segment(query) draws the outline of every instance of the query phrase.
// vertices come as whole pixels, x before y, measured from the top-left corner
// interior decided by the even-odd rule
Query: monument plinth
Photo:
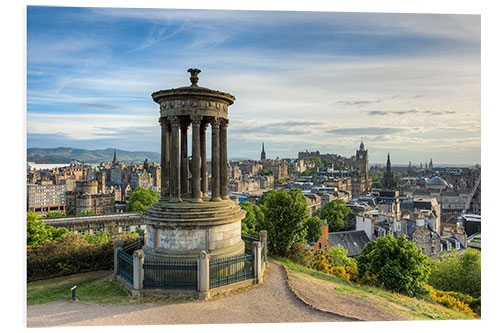
[[[161,197],[143,216],[143,221],[147,227],[147,241],[143,248],[145,255],[158,258],[195,260],[203,249],[214,258],[236,255],[244,253],[244,243],[241,239],[241,221],[246,213],[228,197],[227,142],[228,107],[233,104],[235,97],[229,94],[198,86],[200,69],[189,69],[191,86],[153,92],[152,98],[160,107],[161,141]],[[209,196],[206,151],[207,141],[206,136],[209,125],[211,130],[211,196]],[[187,133],[190,125],[192,129],[191,148],[191,162],[188,158]]]

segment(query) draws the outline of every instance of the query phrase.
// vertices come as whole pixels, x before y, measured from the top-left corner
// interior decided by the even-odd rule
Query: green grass
[[[380,288],[350,283],[345,280],[327,273],[316,271],[295,263],[286,258],[276,257],[269,258],[283,264],[293,273],[302,273],[331,283],[335,283],[337,291],[363,299],[368,299],[380,306],[388,311],[402,314],[412,319],[439,320],[476,319],[479,317],[473,317],[445,307],[428,300],[409,297],[404,295],[389,291]]]
[[[119,286],[110,279],[112,271],[97,271],[50,279],[28,283],[27,288],[27,306],[46,303],[59,300],[70,300],[72,297],[71,288],[77,284],[76,295],[78,301],[99,304],[138,303],[156,302],[167,303],[171,303],[193,301],[190,299],[167,297],[139,297],[137,298],[129,296],[126,291]]]

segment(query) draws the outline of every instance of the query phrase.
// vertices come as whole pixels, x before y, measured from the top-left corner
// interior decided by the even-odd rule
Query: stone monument
[[[205,251],[213,258],[231,256],[244,253],[245,247],[241,237],[241,221],[246,212],[228,197],[227,144],[228,107],[233,104],[235,97],[229,94],[198,86],[200,69],[189,69],[191,85],[173,89],[156,91],[152,95],[153,100],[160,105],[161,143],[161,198],[143,214],[143,221],[146,225],[147,237],[143,249],[145,256],[155,259],[173,259],[196,260],[201,251]],[[206,135],[209,124],[211,129],[211,196],[208,191],[207,156],[206,152],[207,140]],[[191,160],[188,159],[188,129],[191,125]]]

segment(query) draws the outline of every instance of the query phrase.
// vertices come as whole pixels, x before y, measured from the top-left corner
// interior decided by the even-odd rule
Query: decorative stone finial
[[[195,87],[199,86],[197,84],[199,80],[198,75],[198,74],[202,71],[196,68],[191,68],[187,70],[191,75],[190,80],[192,84],[190,85]]]

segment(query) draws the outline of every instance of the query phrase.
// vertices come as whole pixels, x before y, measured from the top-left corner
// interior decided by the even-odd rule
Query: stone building
[[[115,195],[112,193],[107,193],[99,192],[99,184],[97,180],[81,180],[76,182],[75,190],[66,192],[67,202],[67,210],[77,215],[84,211],[89,210],[97,214],[107,214],[114,213],[115,209]]]
[[[396,187],[395,181],[394,178],[394,173],[391,168],[390,156],[388,152],[387,158],[386,167],[384,174],[383,181],[383,185],[384,189],[395,189]]]
[[[52,211],[64,212],[66,209],[66,185],[42,184],[27,184],[27,206],[28,210],[39,213],[42,215]]]
[[[359,196],[367,192],[371,191],[371,187],[372,179],[369,169],[368,164],[368,150],[366,150],[363,142],[361,142],[359,150],[356,151],[355,162],[355,168],[351,174],[351,181],[352,183],[351,188],[353,196]]]

